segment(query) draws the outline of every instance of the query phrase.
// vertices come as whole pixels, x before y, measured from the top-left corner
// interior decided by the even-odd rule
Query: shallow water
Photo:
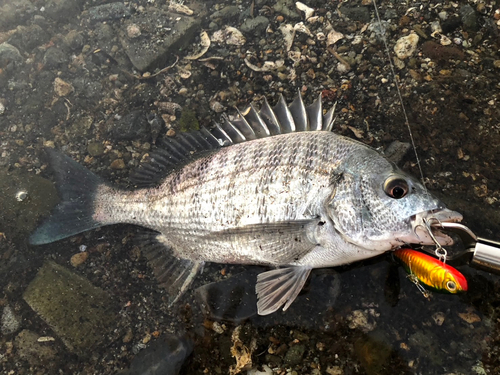
[[[335,132],[355,138],[383,151],[393,140],[408,142],[409,138],[381,41],[377,37],[372,4],[364,1],[343,2],[305,1],[319,18],[313,22],[295,10],[294,1],[184,2],[195,11],[193,16],[167,15],[165,2],[141,0],[124,3],[86,0],[0,0],[0,44],[0,75],[0,301],[2,332],[0,339],[0,367],[3,373],[29,374],[36,373],[113,374],[128,370],[134,358],[162,362],[146,351],[173,332],[187,351],[171,349],[172,360],[183,364],[180,374],[227,374],[237,364],[234,355],[249,368],[266,365],[277,374],[500,374],[499,354],[500,328],[498,321],[500,288],[499,277],[467,266],[459,267],[469,281],[469,291],[459,296],[433,293],[427,300],[399,269],[394,270],[389,256],[344,268],[314,271],[306,288],[289,310],[261,318],[233,301],[251,301],[254,267],[208,265],[182,300],[171,308],[134,240],[139,229],[123,225],[103,228],[46,246],[29,246],[26,239],[42,215],[47,214],[57,198],[43,151],[44,146],[59,149],[107,180],[126,186],[128,176],[159,137],[170,131],[188,130],[219,119],[222,108],[231,113],[253,101],[258,107],[264,96],[274,105],[280,92],[290,101],[300,89],[307,105],[322,93],[325,108],[338,101]],[[465,223],[480,236],[499,241],[500,109],[497,96],[500,85],[499,29],[494,1],[467,5],[450,3],[404,5],[386,1],[378,4],[391,51],[397,40],[412,30],[421,37],[413,54],[395,65],[427,186],[450,207],[464,213]],[[200,287],[244,272],[237,283],[217,285],[231,293],[227,307],[218,293],[215,307],[226,311],[209,316],[200,302]],[[201,29],[211,36],[227,24],[244,32],[244,45],[228,44],[228,34],[213,42],[203,57],[187,61],[181,58],[198,53]],[[304,22],[312,35],[297,30],[289,55],[279,26]],[[66,281],[32,284],[51,268],[52,262],[67,268]],[[328,51],[319,33],[329,34],[328,23],[345,36],[334,44],[335,54]],[[183,21],[184,44],[164,44]],[[268,61],[284,60],[281,68],[268,71],[253,71]],[[419,174],[413,154],[401,162],[403,169]],[[151,367],[135,364],[131,373],[154,373]],[[434,31],[437,20],[450,45]],[[180,58],[176,65],[154,76],[159,70],[175,63],[175,54]],[[38,301],[28,296],[36,284]],[[176,372],[170,361],[166,374]]]

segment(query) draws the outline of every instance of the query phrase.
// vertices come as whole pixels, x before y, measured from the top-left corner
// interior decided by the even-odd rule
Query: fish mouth
[[[454,244],[454,240],[449,236],[435,226],[431,227],[433,225],[446,222],[459,222],[464,218],[460,213],[445,208],[436,210],[422,212],[415,215],[410,219],[413,232],[417,241],[416,243],[420,245],[435,245],[437,241],[442,246],[449,246]]]

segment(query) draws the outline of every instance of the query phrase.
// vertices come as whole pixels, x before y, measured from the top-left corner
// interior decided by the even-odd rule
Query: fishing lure
[[[440,292],[445,292],[455,294],[461,292],[467,291],[468,287],[467,280],[459,271],[437,259],[415,250],[406,248],[394,251],[394,256],[401,261],[410,275],[410,279],[415,279],[414,281],[417,286],[421,286],[418,282],[422,283],[427,287]],[[420,287],[420,289],[423,293],[425,297],[426,295]]]

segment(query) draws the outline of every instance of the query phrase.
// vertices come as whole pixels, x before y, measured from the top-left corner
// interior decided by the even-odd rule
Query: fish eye
[[[385,181],[384,186],[384,191],[388,196],[396,199],[400,199],[407,195],[409,188],[407,181],[401,178],[397,177],[390,177]]]
[[[453,281],[447,281],[446,286],[447,289],[451,292],[452,292],[456,291],[457,287],[455,282]]]

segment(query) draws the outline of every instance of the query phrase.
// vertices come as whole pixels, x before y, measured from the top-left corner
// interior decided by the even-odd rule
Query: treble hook
[[[446,263],[447,255],[447,250],[442,247],[433,234],[431,226],[437,224],[441,225],[441,222],[436,218],[431,217],[430,219],[424,218],[423,221],[424,223],[429,235],[435,244],[436,245],[435,254],[438,259],[443,263],[445,264]]]

